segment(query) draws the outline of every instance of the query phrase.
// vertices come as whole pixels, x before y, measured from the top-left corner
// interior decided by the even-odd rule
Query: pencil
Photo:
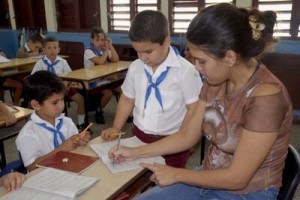
[[[85,132],[94,124],[92,122],[81,132]]]
[[[124,135],[125,133],[126,132],[122,132],[118,133],[112,133],[108,136],[114,137],[112,136],[119,136],[119,134]]]
[[[87,131],[93,124],[92,122],[80,133],[83,133]],[[81,137],[81,134],[78,134],[77,137],[74,138],[75,141],[73,141],[78,143]]]

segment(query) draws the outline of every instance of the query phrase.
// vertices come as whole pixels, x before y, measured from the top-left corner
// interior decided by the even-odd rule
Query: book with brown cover
[[[60,151],[56,153],[45,159],[41,161],[36,164],[37,167],[49,167],[58,169],[71,172],[78,174],[82,173],[82,172],[93,164],[99,159],[96,157],[69,152],[64,151]]]

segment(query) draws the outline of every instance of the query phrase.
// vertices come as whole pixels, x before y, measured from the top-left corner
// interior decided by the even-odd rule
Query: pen
[[[117,151],[120,145],[121,138],[122,134],[122,132],[120,132],[118,136],[117,147]]]

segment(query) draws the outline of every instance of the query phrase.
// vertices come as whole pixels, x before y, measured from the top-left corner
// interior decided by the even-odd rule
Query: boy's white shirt
[[[61,74],[66,73],[72,71],[67,61],[59,56],[57,56],[55,61],[59,60],[59,61],[55,66],[54,64],[55,73],[57,74]],[[49,67],[44,63],[43,59],[47,60],[50,64],[52,62],[47,58],[46,54],[42,59],[38,60],[33,69],[31,73],[32,74],[36,72],[37,71],[43,70],[47,71],[47,67]]]
[[[140,129],[146,133],[164,135],[169,135],[178,131],[181,125],[187,111],[186,106],[197,101],[198,101],[200,92],[202,86],[202,82],[198,72],[197,72],[192,64],[180,56],[177,56],[174,50],[171,47],[168,55],[164,62],[159,65],[154,74],[151,67],[144,64],[142,60],[138,59],[131,64],[128,71],[124,82],[121,88],[124,95],[135,100],[133,113],[134,119],[134,124]],[[148,80],[145,74],[144,69],[145,69],[153,76],[152,81],[155,82],[157,78],[166,69],[168,65],[170,69],[165,79],[159,86],[159,87],[163,102],[164,112],[162,112],[162,109],[155,96],[155,92],[153,88],[149,97],[146,108],[144,109],[145,98],[146,90],[148,86]]]
[[[53,139],[53,132],[50,131],[36,124],[37,123],[46,123],[50,127],[55,128],[51,124],[44,120],[39,117],[34,111],[31,115],[29,120],[24,126],[21,130],[16,140],[16,144],[17,148],[20,153],[25,166],[32,164],[36,159],[49,153],[54,150]],[[63,118],[63,124],[60,130],[66,138],[67,139],[74,135],[78,133],[78,130],[71,118],[65,116],[62,114],[54,120],[57,126],[59,119]],[[61,143],[60,137],[57,138],[60,145]]]

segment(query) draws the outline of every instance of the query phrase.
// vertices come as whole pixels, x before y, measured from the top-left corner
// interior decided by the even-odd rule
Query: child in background
[[[15,124],[17,121],[17,120],[13,113],[9,111],[9,110],[5,104],[1,101],[0,102],[0,114],[1,112],[0,119],[1,121],[5,121],[7,127],[8,126]]]
[[[19,58],[33,57],[38,56],[40,55],[40,51],[42,48],[43,43],[43,39],[40,34],[36,33],[30,37],[29,41],[25,43],[24,47],[21,47],[18,49],[16,57]]]
[[[11,78],[5,77],[0,77],[0,90],[2,90],[7,89],[2,86],[10,88],[8,89],[13,89],[14,94],[13,97],[13,104],[17,106],[19,105],[19,102],[22,94],[23,88],[23,84],[19,81]],[[0,51],[0,55],[5,57],[5,53],[1,50]]]
[[[45,54],[43,58],[38,61],[35,65],[31,73],[32,74],[40,70],[45,70],[51,72],[55,74],[60,74],[72,71],[66,60],[58,56],[59,52],[60,52],[59,41],[53,37],[49,37],[44,40],[44,46],[43,50]],[[78,128],[79,130],[83,130],[86,126],[85,121],[85,110],[84,99],[82,95],[75,89],[68,86],[70,82],[65,82],[66,85],[68,89],[67,97],[73,100],[77,105],[77,117],[78,115],[77,122]]]
[[[91,37],[90,41],[91,43],[91,47],[85,50],[84,55],[84,64],[85,68],[87,68],[96,65],[100,65],[104,64],[108,62],[117,62],[119,61],[119,57],[117,53],[112,44],[112,42],[110,38],[108,38],[106,34],[102,28],[96,27],[91,32]],[[107,104],[111,98],[113,94],[113,91],[120,93],[121,91],[119,86],[118,86],[114,88],[109,88],[102,90],[102,95],[100,104],[101,108],[104,108]],[[101,114],[99,108],[96,112],[95,117],[95,122],[100,123],[104,121],[102,112]]]
[[[21,130],[16,140],[17,149],[20,153],[25,166],[30,171],[36,168],[36,163],[54,154],[59,151],[70,151],[76,148],[76,147],[85,145],[89,142],[90,138],[89,132],[82,132],[78,134],[78,130],[73,122],[70,118],[64,116],[63,112],[65,103],[64,100],[66,89],[64,84],[61,79],[54,74],[48,71],[38,71],[25,79],[25,91],[31,106],[34,110],[30,117],[30,119]]]
[[[116,114],[112,128],[107,129],[102,132],[102,137],[106,140],[112,139],[111,134],[120,132],[126,120],[133,110],[133,134],[146,143],[151,143],[173,134],[179,130],[182,124],[186,123],[193,112],[196,105],[202,84],[199,74],[195,69],[193,65],[179,55],[178,50],[171,47],[171,41],[168,22],[166,18],[161,12],[157,11],[145,10],[136,15],[131,24],[129,35],[133,47],[136,51],[139,58],[131,64],[122,87],[122,94],[118,103]],[[167,164],[176,167],[185,167],[186,162],[190,154],[189,149],[182,152],[166,156],[165,157]]]

